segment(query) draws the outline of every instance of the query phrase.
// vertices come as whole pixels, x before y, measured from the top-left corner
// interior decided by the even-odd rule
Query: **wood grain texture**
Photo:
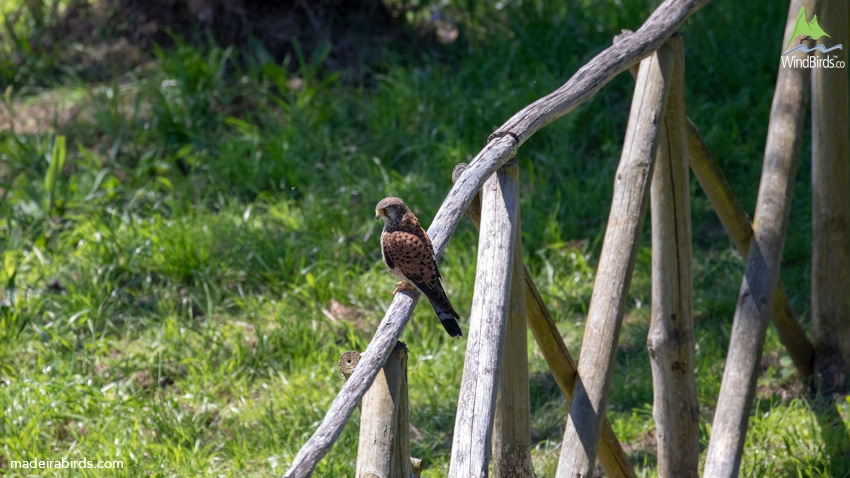
[[[812,79],[812,269],[811,291],[812,325],[816,352],[815,365],[822,390],[826,393],[844,388],[850,378],[850,303],[847,296],[850,289],[850,146],[850,120],[848,116],[848,72],[846,68],[815,68],[811,69]],[[821,0],[818,18],[821,25],[831,34],[831,42],[845,45],[838,57],[847,63],[850,47],[850,26],[848,22],[850,14],[847,0]]]
[[[523,272],[528,319],[528,325],[550,370],[556,383],[562,392],[568,404],[571,402],[577,375],[577,367],[575,361],[567,348],[553,319],[527,269],[523,266]],[[602,426],[599,451],[599,461],[606,475],[612,478],[632,478],[636,476],[628,459],[606,417]],[[477,228],[480,224],[480,197],[476,197],[467,210],[467,215]],[[468,165],[460,162],[454,169],[451,180],[455,181]]]
[[[497,392],[513,270],[514,240],[517,233],[519,208],[518,183],[502,169],[484,183],[481,193],[482,209],[476,275],[469,324],[469,333],[455,421],[449,477],[458,478],[474,478],[487,476]]]
[[[751,405],[754,396],[766,331],[772,308],[779,272],[801,139],[810,75],[806,69],[784,68],[780,65],[771,110],[762,173],[753,226],[754,233],[748,253],[746,267],[739,293],[719,397],[712,426],[704,473],[706,478],[734,477],[738,475]],[[807,0],[791,0],[783,46],[787,42],[800,7],[805,6],[808,11],[814,11],[814,2]]]
[[[388,478],[409,476],[410,472],[409,451],[402,462],[394,453],[398,421],[398,412],[403,371],[402,367],[406,367],[406,350],[395,350],[390,356],[361,400],[361,417],[355,478]],[[401,474],[403,469],[407,470],[405,474]]]
[[[688,154],[685,127],[685,113],[684,54],[681,36],[675,35],[665,44],[670,46],[675,60],[670,85],[666,110],[660,131],[650,192],[652,243],[652,294],[651,321],[647,341],[653,380],[653,415],[656,426],[659,478],[697,477],[699,464],[699,406],[696,389],[694,368],[695,346],[692,307],[692,249],[689,175],[687,158]]]
[[[398,345],[388,360],[388,364],[397,353],[399,360],[399,394],[397,410],[397,420],[395,438],[393,442],[392,477],[408,478],[412,476],[417,476],[421,471],[421,459],[410,457],[410,432],[408,386],[407,366],[408,362],[408,351],[405,345],[399,342],[404,347],[400,350]]]
[[[556,476],[560,478],[586,478],[592,476],[611,376],[618,338],[644,219],[660,120],[664,112],[673,57],[668,47],[662,46],[657,52],[642,62],[638,75],[621,158],[615,179],[611,210],[606,230],[587,318],[578,367],[579,374],[567,420]]]
[[[529,477],[534,476],[531,455],[530,392],[528,358],[528,341],[527,312],[521,242],[520,214],[518,209],[515,232],[508,314],[501,362],[493,436],[492,440],[493,476],[500,478]],[[513,159],[502,168],[515,184],[519,185],[519,174],[517,162]]]

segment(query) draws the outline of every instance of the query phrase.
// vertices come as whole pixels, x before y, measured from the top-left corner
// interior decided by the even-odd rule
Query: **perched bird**
[[[379,202],[376,207],[376,219],[384,220],[384,227],[381,236],[381,249],[383,260],[389,270],[402,281],[397,283],[394,295],[399,291],[417,289],[427,297],[446,331],[453,337],[461,337],[462,333],[457,321],[459,315],[452,307],[440,281],[441,277],[437,267],[434,251],[430,239],[416,217],[399,197],[387,197]]]

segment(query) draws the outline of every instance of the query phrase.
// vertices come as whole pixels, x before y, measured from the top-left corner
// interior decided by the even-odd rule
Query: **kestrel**
[[[389,270],[401,281],[397,284],[393,294],[401,290],[411,290],[415,287],[427,297],[446,331],[453,337],[461,337],[462,333],[457,321],[459,315],[452,307],[440,281],[441,277],[437,267],[435,255],[430,239],[416,217],[399,197],[387,197],[379,202],[376,207],[376,219],[384,220],[384,227],[381,236],[381,250],[383,260]]]

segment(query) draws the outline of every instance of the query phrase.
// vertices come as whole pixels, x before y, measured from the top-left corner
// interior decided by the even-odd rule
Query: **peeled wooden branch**
[[[702,188],[711,203],[727,233],[743,258],[747,257],[753,233],[752,226],[748,216],[736,199],[720,169],[692,122],[688,120],[687,132],[690,166]],[[780,341],[786,348],[798,373],[802,377],[810,376],[813,372],[814,347],[796,317],[780,280],[777,285],[773,301],[771,318],[776,326]]]
[[[473,478],[487,476],[500,367],[512,276],[512,266],[515,248],[514,239],[517,233],[519,204],[517,179],[500,170],[484,184],[481,194],[482,211],[475,285],[469,323],[469,334],[455,422],[449,478]]]
[[[756,206],[753,237],[749,250],[744,278],[740,289],[720,392],[712,426],[704,473],[705,477],[733,477],[738,475],[751,404],[754,396],[766,330],[777,284],[798,158],[805,111],[804,107],[809,87],[809,73],[806,69],[786,68],[780,66],[770,116],[761,181]],[[808,11],[814,11],[813,2],[792,0],[785,36],[787,42],[800,7],[805,6]]]
[[[528,306],[529,327],[550,370],[555,381],[568,403],[571,404],[578,376],[578,370],[575,361],[568,350],[553,319],[527,269],[524,267],[526,287],[526,299]],[[635,478],[636,476],[628,457],[622,447],[607,418],[603,416],[597,457],[606,475],[611,478]]]
[[[675,60],[666,110],[660,131],[651,188],[652,261],[652,305],[651,322],[647,340],[653,379],[653,415],[656,426],[658,461],[658,473],[660,477],[697,477],[699,461],[699,407],[696,390],[694,366],[695,348],[692,308],[690,190],[687,159],[688,153],[685,129],[684,56],[681,37],[675,34],[667,43],[672,49]]]
[[[528,319],[528,324],[555,381],[568,403],[571,402],[577,375],[576,363],[566,346],[554,321],[527,269],[523,265],[523,272]],[[603,423],[600,440],[599,460],[606,475],[612,478],[632,478],[636,476],[628,459],[606,418]],[[480,194],[472,202],[466,212],[476,227],[480,226]],[[455,181],[468,165],[460,162],[452,173],[452,180]]]
[[[646,209],[652,165],[657,145],[658,122],[664,112],[670,73],[673,61],[669,47],[663,45],[655,54],[642,62],[635,89],[621,160],[616,175],[611,211],[605,235],[587,318],[579,362],[579,376],[566,424],[556,477],[561,478],[586,478],[592,475],[617,344]]]

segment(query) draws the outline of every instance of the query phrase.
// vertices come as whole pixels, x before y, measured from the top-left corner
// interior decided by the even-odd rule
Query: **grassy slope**
[[[37,67],[62,60],[31,62],[43,89],[15,89],[8,104],[18,116],[55,104],[70,104],[70,120],[0,132],[0,283],[0,381],[0,470],[9,460],[57,457],[124,460],[126,468],[115,476],[279,475],[322,417],[341,382],[335,363],[345,349],[363,350],[389,299],[393,281],[383,270],[378,249],[379,225],[372,220],[374,202],[388,194],[403,196],[427,225],[450,185],[451,167],[474,156],[492,129],[529,102],[557,87],[623,28],[635,29],[651,9],[649,3],[527,2],[497,10],[491,5],[460,2],[447,8],[461,21],[462,41],[439,52],[429,49],[412,60],[389,48],[381,72],[362,82],[317,74],[321,58],[302,60],[297,88],[285,71],[251,51],[235,72],[232,51],[181,46],[158,54],[151,65],[100,84],[86,84]],[[535,136],[520,152],[525,257],[570,346],[577,355],[633,84],[624,74],[583,107]],[[688,108],[748,211],[755,199],[778,48],[756,48],[752,45],[779,45],[785,11],[776,1],[760,7],[734,0],[717,0],[686,24]],[[849,476],[850,457],[835,450],[849,439],[850,405],[815,404],[801,397],[794,372],[771,331],[742,469],[743,476]],[[698,318],[697,372],[705,446],[743,266],[694,182],[695,312]],[[442,476],[446,469],[465,342],[449,341],[428,308],[420,305],[403,337],[410,347],[412,454],[426,459],[426,476]],[[643,241],[609,403],[609,417],[642,476],[653,476],[651,378],[644,345],[649,313],[649,243]],[[531,341],[534,459],[540,477],[554,474],[566,406]],[[805,322],[808,309],[808,149],[803,151],[782,273],[794,306]],[[476,235],[469,224],[460,226],[441,265],[448,292],[463,316],[468,312],[473,283]],[[356,414],[316,476],[351,476],[356,452]],[[67,158],[55,184],[46,179],[57,133],[67,137]],[[20,48],[6,37],[4,52]]]

